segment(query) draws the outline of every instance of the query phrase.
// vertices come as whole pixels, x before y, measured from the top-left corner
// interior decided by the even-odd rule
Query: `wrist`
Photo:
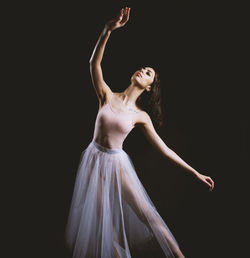
[[[105,25],[103,30],[105,34],[110,34],[112,31],[110,27],[106,24]]]
[[[193,175],[197,178],[199,177],[200,173],[198,171],[194,170],[192,170]]]

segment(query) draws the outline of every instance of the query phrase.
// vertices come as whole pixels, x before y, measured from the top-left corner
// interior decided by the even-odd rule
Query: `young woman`
[[[214,187],[214,182],[210,177],[200,174],[179,157],[176,153],[167,147],[154,128],[150,115],[138,103],[143,94],[151,94],[151,104],[155,104],[152,99],[156,99],[159,92],[159,81],[158,76],[154,69],[150,67],[141,68],[132,75],[130,85],[122,92],[113,92],[103,79],[101,63],[106,43],[112,31],[125,25],[129,18],[130,8],[122,9],[117,17],[107,22],[97,42],[90,60],[90,69],[93,85],[99,101],[99,108],[95,124],[93,139],[82,154],[77,174],[68,222],[66,229],[66,240],[71,250],[74,258],[81,258],[85,257],[96,258],[131,257],[131,249],[141,247],[153,240],[158,242],[166,257],[184,257],[177,242],[151,201],[139,179],[130,158],[123,149],[123,142],[129,133],[135,126],[139,126],[156,149],[167,158],[172,160],[191,173],[202,182],[208,185],[211,191]],[[156,108],[155,117],[159,118]]]

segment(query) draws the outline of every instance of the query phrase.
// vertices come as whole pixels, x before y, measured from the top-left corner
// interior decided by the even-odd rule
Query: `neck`
[[[145,89],[142,89],[132,84],[130,84],[122,93],[124,94],[123,103],[129,106],[132,105],[136,105],[136,101],[139,96],[141,95],[144,90]]]

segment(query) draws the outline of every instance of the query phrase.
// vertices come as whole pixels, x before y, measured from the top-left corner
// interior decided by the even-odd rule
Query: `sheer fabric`
[[[156,240],[162,249],[166,257],[174,257],[175,251],[179,249],[178,244],[174,237],[161,217],[150,199],[138,177],[132,162],[127,153],[122,149],[111,149],[103,147],[93,140],[82,153],[77,173],[73,195],[65,234],[68,247],[72,250],[72,258],[113,258],[117,257],[126,258],[130,258],[132,248],[138,248],[151,242]]]

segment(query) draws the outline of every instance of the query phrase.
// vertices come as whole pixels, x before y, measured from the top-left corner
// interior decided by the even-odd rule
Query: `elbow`
[[[89,60],[89,64],[92,64],[95,60],[95,58],[96,60],[95,55],[92,54]]]
[[[94,66],[100,64],[100,60],[99,59],[101,58],[97,58],[99,57],[94,54],[92,54],[89,60],[89,64],[90,66]]]
[[[89,63],[90,67],[94,67],[100,65],[100,64],[101,63],[96,60],[92,58],[89,60]]]
[[[92,54],[89,60],[89,64],[92,65],[94,63],[95,59],[96,59],[94,54]]]
[[[94,66],[94,64],[93,60],[90,59],[89,62],[89,66],[91,70]]]
[[[90,58],[89,61],[89,65],[92,66],[94,62],[93,63],[93,58]]]

